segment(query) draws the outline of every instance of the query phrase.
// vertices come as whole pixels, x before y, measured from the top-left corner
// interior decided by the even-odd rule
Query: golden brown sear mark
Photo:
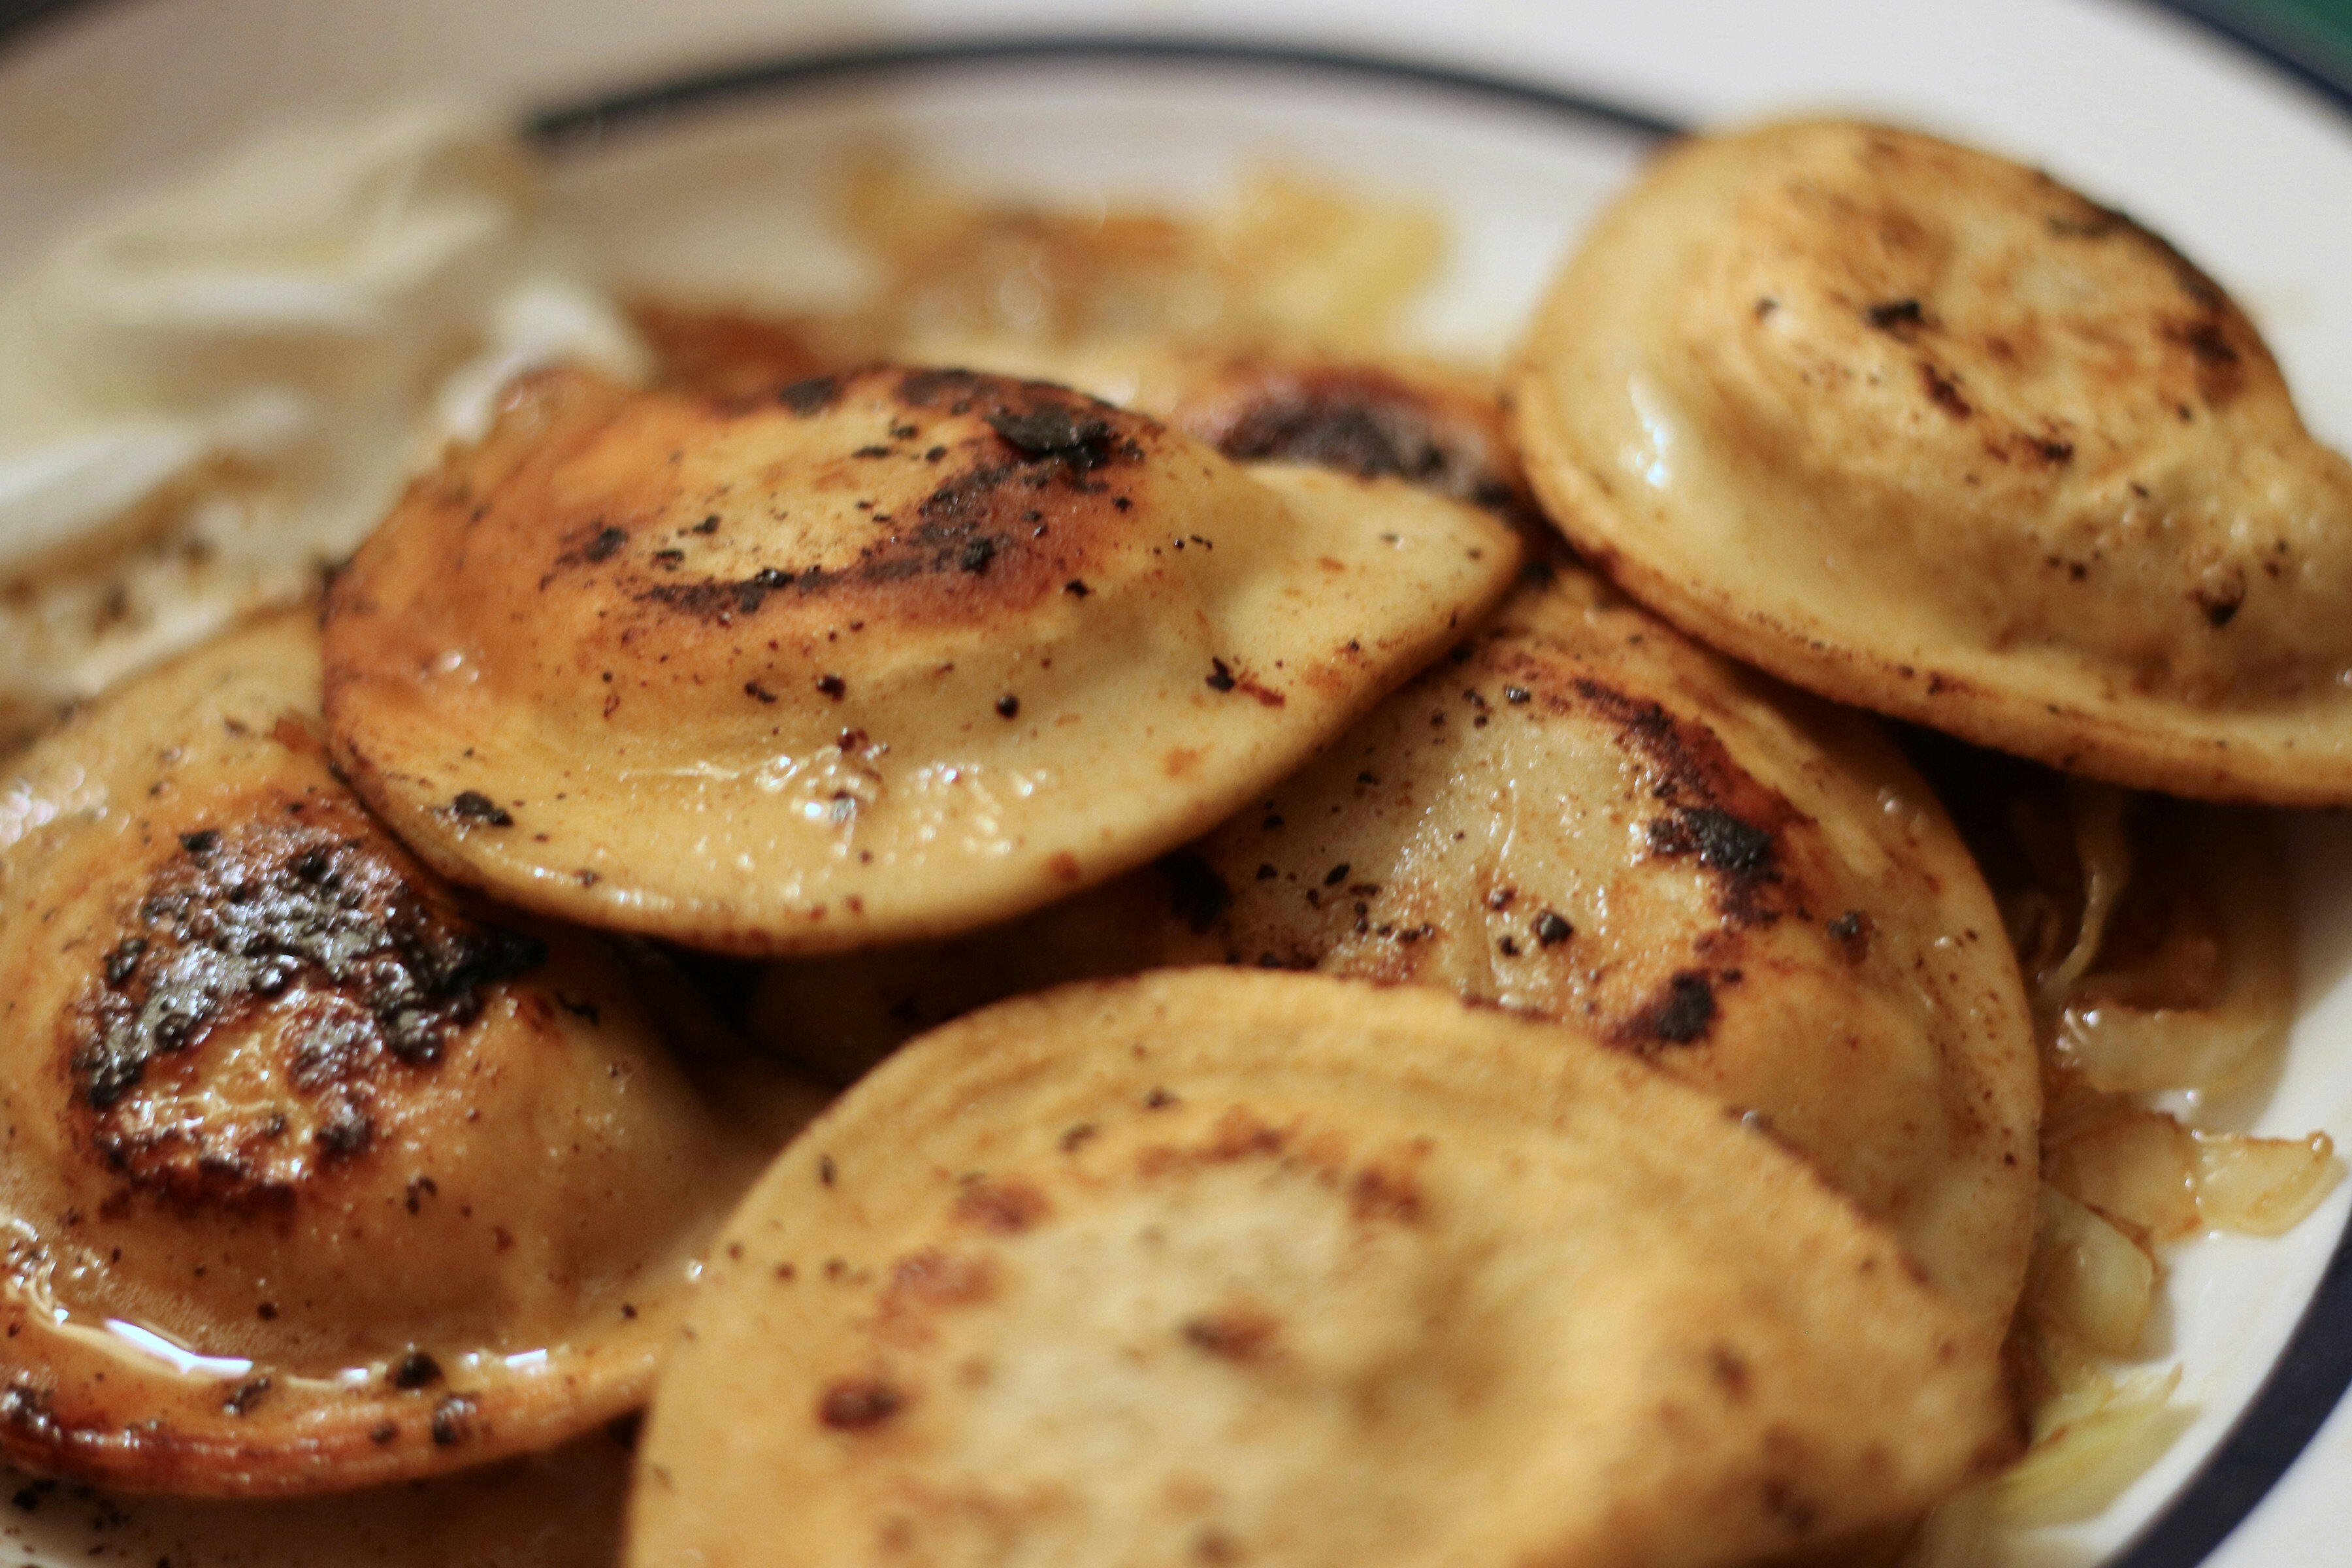
[[[1024,584],[1039,568],[1065,580],[1055,565],[1067,553],[1053,527],[1072,510],[1128,510],[1103,471],[1137,467],[1147,459],[1142,422],[1095,399],[1057,387],[954,370],[899,371],[889,395],[908,415],[892,431],[898,442],[860,448],[858,458],[922,458],[937,465],[938,478],[910,512],[872,511],[879,531],[845,561],[774,561],[734,578],[688,575],[689,552],[667,543],[651,556],[655,572],[635,561],[629,531],[602,523],[558,552],[543,583],[552,584],[562,571],[611,563],[630,580],[634,600],[724,626],[758,616],[776,595],[812,596],[932,578],[952,595],[956,578],[1002,577],[1012,565]],[[712,412],[721,421],[755,418],[772,404],[804,419],[830,411],[849,390],[894,373],[871,370],[807,379],[751,397],[716,400]],[[976,414],[985,428],[931,443],[923,414],[966,421]],[[722,511],[705,521],[711,535],[724,526]],[[658,530],[648,536],[669,542],[672,531]]]
[[[1242,361],[1229,366],[1180,403],[1173,422],[1236,460],[1288,462],[1332,468],[1361,478],[1397,478],[1450,498],[1510,515],[1528,515],[1524,489],[1491,403],[1449,387],[1408,379],[1386,369],[1364,364]]]
[[[1643,758],[1655,778],[1649,794],[1666,809],[1644,830],[1650,852],[1665,857],[1692,857],[1715,878],[1718,910],[1732,925],[1769,924],[1780,917],[1773,889],[1783,879],[1777,865],[1777,836],[1801,817],[1788,802],[1728,758],[1719,739],[1699,723],[1679,721],[1657,700],[1638,699],[1588,676],[1567,682],[1576,697],[1616,723],[1621,745]],[[1538,685],[1548,701],[1557,701],[1559,693]]]

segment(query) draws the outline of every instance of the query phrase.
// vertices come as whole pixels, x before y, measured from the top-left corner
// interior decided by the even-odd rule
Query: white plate
[[[1699,124],[1797,108],[1855,108],[1924,123],[2034,160],[2163,229],[2234,288],[2269,332],[2315,429],[2352,446],[2352,290],[2335,286],[2352,272],[2352,108],[2189,20],[2152,6],[2016,0],[1960,5],[1865,0],[1559,8],[1533,0],[1481,0],[1444,9],[1396,0],[1002,4],[812,2],[786,13],[757,0],[428,1],[349,7],[302,0],[152,0],[59,8],[0,60],[0,271],[93,194],[185,164],[257,125],[426,94],[467,93],[539,110],[562,165],[560,199],[624,274],[667,288],[782,302],[823,296],[830,273],[810,214],[829,152],[883,130],[966,184],[1060,200],[1195,195],[1217,190],[1239,164],[1266,157],[1432,204],[1454,221],[1455,258],[1420,325],[1434,342],[1475,353],[1498,346],[1580,224],[1642,155],[1655,121]],[[2328,1417],[2352,1374],[2352,1247],[2340,1247],[2352,1192],[2343,1192],[2286,1240],[2208,1239],[2176,1254],[2160,1363],[2180,1362],[2196,1420],[2164,1459],[2101,1518],[2014,1542],[2015,1563],[2242,1568],[2346,1561],[2333,1507],[2352,1493],[2352,1415]],[[2218,1113],[2269,1131],[2326,1130],[2352,1147],[2352,830],[2315,818],[2294,824],[2302,885],[2304,1010],[2287,1071],[2260,1101]],[[1073,50],[1071,38],[1113,33],[1214,47]],[[1029,46],[977,49],[943,41],[1019,37]]]

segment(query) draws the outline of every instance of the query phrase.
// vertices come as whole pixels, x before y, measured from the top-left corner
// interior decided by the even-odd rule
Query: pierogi
[[[845,1563],[1122,1563],[1736,1564],[1897,1522],[2003,1459],[2018,1442],[1993,1331],[1923,1283],[1895,1244],[1771,1140],[1586,1030],[1518,1020],[1419,988],[1372,988],[1318,976],[1204,970],[1070,987],[998,1006],[925,1037],[851,1090],[774,1167],[730,1223],[656,1398],[641,1455],[628,1559],[636,1568]]]
[[[644,963],[594,937],[546,926],[461,895],[418,865],[334,776],[318,732],[319,654],[312,610],[264,619],[117,692],[37,744],[0,801],[0,1205],[10,1232],[0,1358],[0,1457],[34,1470],[127,1489],[217,1497],[296,1494],[427,1475],[557,1445],[640,1405],[713,1227],[772,1152],[821,1101],[794,1079],[740,1057]]]
[[[1059,388],[951,371],[881,368],[795,384],[756,399],[630,392],[579,375],[528,383],[488,440],[421,481],[331,588],[326,617],[327,711],[338,763],[399,833],[444,872],[542,912],[728,951],[794,953],[947,934],[1012,917],[1143,862],[1209,826],[1297,765],[1478,616],[1508,586],[1523,546],[1495,517],[1402,484],[1289,466],[1244,469],[1156,422]]]
[[[1607,211],[1565,267],[1525,337],[1512,385],[1521,451],[1544,508],[1587,557],[1686,633],[1816,691],[2109,782],[2187,795],[2291,805],[2352,802],[2352,464],[2308,434],[2262,337],[2221,288],[2158,237],[2036,171],[1928,137],[1867,124],[1815,121],[1680,142]]]

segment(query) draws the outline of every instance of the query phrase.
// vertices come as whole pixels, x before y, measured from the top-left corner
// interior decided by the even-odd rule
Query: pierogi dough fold
[[[216,1497],[308,1494],[415,1478],[556,1446],[642,1404],[710,1232],[775,1147],[822,1102],[817,1093],[729,1049],[604,940],[548,927],[459,894],[417,864],[333,775],[320,735],[316,612],[306,608],[257,622],[107,697],[21,757],[0,801],[0,1210],[9,1230],[8,1277],[0,1287],[0,1457],[31,1469],[127,1489]]]
[[[1578,1030],[1512,1018],[1422,989],[1377,989],[1323,977],[1202,970],[1073,987],[994,1007],[920,1039],[849,1092],[777,1163],[730,1223],[656,1400],[641,1454],[628,1561],[636,1568],[740,1568],[870,1562],[1181,1564],[1262,1562],[1303,1568],[1510,1563],[1688,1568],[1751,1563],[1913,1516],[2015,1450],[1997,1336],[1917,1279],[1899,1248],[1796,1159],[1701,1096]]]
[[[526,384],[489,438],[420,482],[331,588],[326,623],[328,715],[338,763],[404,839],[446,873],[539,910],[725,951],[797,953],[950,933],[1011,917],[1129,868],[1201,831],[1284,775],[1438,651],[1507,589],[1523,547],[1497,519],[1399,483],[1282,466],[1244,471],[1185,436],[1065,389],[959,372],[878,368],[814,380],[754,398],[627,392],[581,375]]]
[[[1513,383],[1517,429],[1534,489],[1559,527],[1626,589],[1702,640],[1822,693],[2116,783],[2176,793],[2283,805],[2352,802],[2352,464],[2309,435],[2259,333],[2221,288],[2159,237],[2033,170],[1915,133],[1861,123],[1783,124],[1678,143],[1607,212],[1567,265],[1525,337]]]

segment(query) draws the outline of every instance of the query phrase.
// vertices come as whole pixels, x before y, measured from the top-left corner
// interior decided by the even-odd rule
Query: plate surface
[[[1452,221],[1454,258],[1418,327],[1433,344],[1476,355],[1498,349],[1576,231],[1665,124],[1708,124],[1785,110],[1853,108],[1947,131],[2034,161],[2167,231],[2233,288],[2270,334],[2315,429],[2352,446],[2352,292],[2337,286],[2352,256],[2352,116],[2320,91],[2189,20],[2148,6],[2045,0],[1951,5],[1811,0],[1780,5],[1562,6],[1491,0],[1444,9],[1393,3],[858,4],[814,0],[786,12],[754,0],[423,1],[355,8],[286,0],[109,0],[50,17],[0,59],[0,270],[11,268],[92,194],[175,169],[259,125],[421,96],[466,94],[535,111],[560,163],[559,200],[625,279],[669,289],[779,303],[823,299],[845,276],[814,220],[831,153],[884,133],[963,184],[1061,201],[1205,198],[1248,163],[1267,159],[1431,205]],[[2176,1253],[2158,1364],[2180,1362],[2195,1422],[2160,1462],[2100,1519],[2014,1542],[2010,1563],[2172,1568],[2333,1562],[2344,1556],[2333,1504],[2352,1492],[2352,1414],[2325,1418],[2352,1371],[2352,1250],[2338,1256],[2352,1191],[2343,1191],[2284,1241],[2212,1238]],[[2352,1147],[2352,829],[2311,817],[2293,822],[2301,893],[2303,1012],[2288,1068],[2261,1097],[2206,1112],[2216,1122],[2292,1134],[2323,1127]],[[1171,52],[1070,47],[1076,35],[1224,40]],[[908,45],[1017,35],[1063,43],[1016,49]],[[1301,58],[1336,49],[1391,63]]]

